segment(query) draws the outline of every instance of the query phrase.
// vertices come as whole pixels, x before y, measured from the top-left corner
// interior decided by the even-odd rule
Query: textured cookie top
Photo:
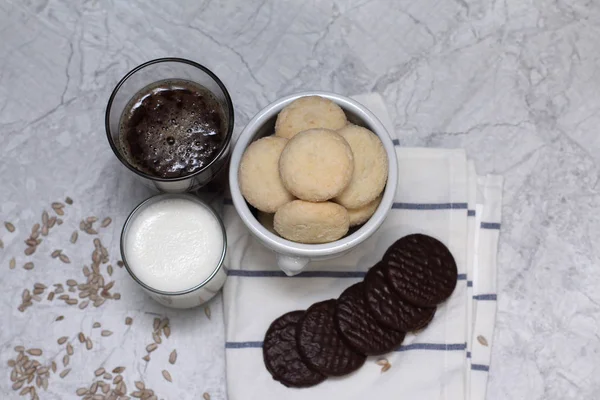
[[[335,198],[336,202],[348,208],[355,209],[363,206],[373,201],[383,190],[387,181],[388,171],[388,163],[387,154],[383,145],[378,136],[366,128],[355,125],[348,125],[337,132],[349,143],[352,150],[354,158],[354,169],[352,178],[349,184],[341,194]]]
[[[306,387],[313,386],[325,380],[325,376],[308,368],[298,353],[296,339],[298,322],[304,315],[305,311],[292,311],[281,316],[274,321],[269,328],[265,336],[263,347],[263,356],[266,367],[274,379],[289,387]]]
[[[399,296],[414,305],[421,307],[433,307],[450,297],[457,283],[457,268],[454,258],[446,246],[435,238],[421,234],[413,234],[404,237],[395,242],[386,252],[382,261],[385,275],[390,285]]]
[[[300,200],[295,200],[281,207],[274,216],[274,229],[283,237],[289,240],[301,243],[314,244],[331,242],[337,240],[342,237],[348,232],[349,226],[349,219],[348,214],[345,208],[337,204],[330,202],[313,203]]]
[[[335,130],[339,129],[346,125],[347,121],[346,117],[342,109],[336,104],[330,100],[319,96],[306,96],[298,99],[291,103],[279,113],[276,121],[275,130],[275,135],[289,139],[298,133],[310,129],[319,128],[323,128]]]
[[[382,325],[388,328],[408,332],[420,329],[427,325],[432,319],[436,311],[436,307],[421,307],[415,306],[398,296],[390,286],[383,272],[382,263],[378,263],[369,270],[364,280],[364,293],[366,303],[371,315]]]
[[[250,144],[243,155],[240,164],[238,172],[239,183],[240,189],[245,199],[253,206],[262,212],[273,213],[281,206],[293,200],[295,198],[284,186],[279,173],[279,162],[280,156],[288,141],[283,138],[273,136],[269,136],[260,139]]]
[[[292,194],[301,199],[315,202],[328,200],[340,194],[347,186],[352,178],[354,167],[353,153],[347,141],[341,136],[333,131],[325,129],[312,129],[300,133],[293,137],[284,148],[279,161],[280,174],[284,185]]]
[[[298,349],[302,358],[310,368],[317,370],[327,376],[343,376],[361,367],[367,357],[356,352],[343,341],[337,329],[334,319],[336,300],[332,299],[314,304],[307,310],[305,316],[300,320],[297,336]]]
[[[405,337],[405,333],[400,331],[394,330],[381,326],[369,311],[364,296],[364,283],[360,282],[346,289],[340,296],[337,302],[335,318],[340,332],[347,343],[354,349],[363,354],[370,355],[380,355],[394,350],[399,347]]]

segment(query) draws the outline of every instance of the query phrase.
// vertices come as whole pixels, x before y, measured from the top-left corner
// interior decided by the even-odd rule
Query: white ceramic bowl
[[[239,215],[252,234],[264,245],[276,253],[278,266],[289,275],[295,275],[302,271],[310,261],[331,258],[344,254],[368,238],[380,227],[392,206],[397,184],[397,161],[394,145],[388,133],[380,121],[366,107],[347,97],[332,93],[314,91],[316,92],[303,92],[285,97],[274,102],[259,112],[248,124],[242,132],[233,150],[229,173],[230,188],[233,203]],[[250,143],[260,138],[274,133],[274,127],[277,115],[283,108],[295,100],[305,96],[320,96],[331,100],[339,105],[345,112],[350,122],[366,127],[379,136],[386,150],[388,159],[389,169],[388,179],[380,205],[372,217],[356,231],[339,240],[324,244],[302,244],[287,240],[268,231],[255,217],[250,207],[241,194],[238,181],[238,171],[241,158],[245,150]]]

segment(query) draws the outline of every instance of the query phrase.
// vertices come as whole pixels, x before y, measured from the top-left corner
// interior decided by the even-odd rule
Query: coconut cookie
[[[347,208],[356,209],[361,207],[373,201],[383,190],[387,181],[388,171],[388,163],[386,151],[380,139],[374,133],[367,129],[356,125],[349,125],[337,131],[349,144],[352,150],[354,157],[354,172],[350,183],[342,193],[334,199],[335,201]]]
[[[378,207],[381,201],[382,197],[380,194],[376,199],[357,209],[347,209],[349,217],[349,222],[351,227],[363,224],[374,214]]]
[[[275,213],[279,207],[293,200],[294,196],[285,188],[280,177],[278,164],[282,152],[287,143],[287,139],[272,136],[268,136],[260,139],[249,145],[241,159],[238,175],[240,189],[245,199],[253,206],[259,210],[268,213]]]
[[[340,239],[348,232],[349,226],[349,219],[348,214],[345,208],[337,204],[331,202],[313,203],[300,200],[295,200],[279,208],[274,217],[274,229],[284,238],[296,242],[310,244],[327,243]]]
[[[333,131],[325,129],[312,129],[298,134],[289,141],[282,153],[279,162],[279,169],[282,181],[287,190],[300,199],[316,202],[330,199],[341,194],[351,181],[354,167],[353,154],[348,142],[341,136]]]
[[[278,114],[275,127],[275,135],[289,139],[298,133],[309,129],[320,128],[335,130],[339,129],[345,126],[347,122],[346,116],[341,108],[331,100],[317,96],[308,96],[299,98],[291,103]]]

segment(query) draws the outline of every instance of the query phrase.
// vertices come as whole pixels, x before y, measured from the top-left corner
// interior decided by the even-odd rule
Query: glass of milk
[[[197,306],[211,299],[222,287],[226,279],[224,260],[226,252],[226,234],[222,221],[212,208],[192,194],[160,194],[146,200],[136,207],[129,216],[124,225],[121,236],[121,248],[122,258],[127,270],[134,280],[154,299],[165,306],[176,308],[189,308]]]

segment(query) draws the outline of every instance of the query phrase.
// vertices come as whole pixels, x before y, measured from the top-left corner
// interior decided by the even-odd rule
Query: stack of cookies
[[[258,219],[268,229],[286,239],[300,243],[315,244],[332,242],[345,236],[351,228],[365,223],[374,213],[379,205],[388,175],[388,162],[386,152],[378,136],[366,128],[348,123],[345,113],[338,105],[327,99],[316,96],[307,96],[294,101],[280,112],[277,118],[274,135],[261,138],[248,146],[242,158],[238,172],[241,192],[248,203],[259,211]]]
[[[370,269],[363,281],[348,288],[338,298],[315,303],[305,311],[293,311],[278,318],[271,324],[265,336],[263,347],[264,363],[274,379],[289,387],[311,387],[323,381],[328,377],[346,375],[358,369],[368,356],[380,355],[397,349],[404,339],[406,332],[421,330],[432,320],[438,305],[450,297],[456,285],[457,277],[457,267],[452,255],[445,245],[433,238],[422,234],[413,234],[396,241],[386,252],[382,260]]]

